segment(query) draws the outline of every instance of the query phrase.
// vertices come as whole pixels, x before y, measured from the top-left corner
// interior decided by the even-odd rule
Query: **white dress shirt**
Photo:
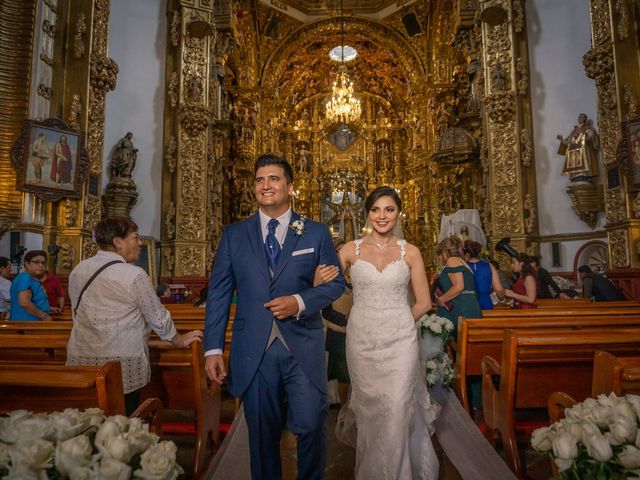
[[[150,379],[150,371],[148,345],[149,333],[153,329],[163,341],[172,339],[177,333],[169,312],[160,302],[148,275],[142,268],[126,263],[121,255],[100,249],[96,255],[79,263],[70,274],[68,290],[71,301],[71,308],[75,308],[82,289],[91,276],[103,265],[114,260],[125,262],[112,265],[101,272],[84,292],[78,310],[73,316],[73,325],[67,349],[67,365],[101,365],[109,361],[120,360],[122,369],[124,393],[129,393],[143,387]]]
[[[4,277],[0,276],[0,313],[7,311],[10,300],[10,293],[11,281]]]

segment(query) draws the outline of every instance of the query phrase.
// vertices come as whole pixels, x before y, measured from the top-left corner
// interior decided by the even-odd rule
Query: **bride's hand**
[[[333,265],[329,265],[321,264],[316,269],[314,277],[314,287],[327,283],[335,279],[339,275],[339,270],[337,266]]]

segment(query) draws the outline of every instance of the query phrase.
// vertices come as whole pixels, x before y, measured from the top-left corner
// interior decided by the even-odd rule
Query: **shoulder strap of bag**
[[[120,260],[114,260],[107,263],[100,267],[90,278],[85,284],[82,289],[80,293],[74,309],[73,308],[74,315],[77,314],[77,310],[80,304],[82,296],[86,290],[89,286],[101,272],[110,266],[119,263],[125,263]]]

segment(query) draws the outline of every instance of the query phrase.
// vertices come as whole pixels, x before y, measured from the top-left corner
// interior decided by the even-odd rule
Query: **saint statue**
[[[306,148],[305,144],[302,142],[298,151],[298,155],[299,173],[308,173],[310,169],[310,163],[309,158],[310,152]]]
[[[561,141],[558,151],[559,154],[565,156],[565,162],[562,171],[562,175],[571,175],[571,181],[581,180],[585,179],[590,180],[597,175],[597,159],[599,148],[599,136],[584,113],[580,113],[578,117],[578,123],[566,139],[560,135],[556,138]]]
[[[111,164],[111,178],[122,177],[130,178],[136,162],[138,149],[133,146],[132,139],[132,133],[128,131],[122,139],[120,139],[116,145]]]
[[[386,144],[384,142],[379,145],[378,157],[379,161],[379,168],[383,170],[389,170],[391,167],[391,159],[389,150]]]

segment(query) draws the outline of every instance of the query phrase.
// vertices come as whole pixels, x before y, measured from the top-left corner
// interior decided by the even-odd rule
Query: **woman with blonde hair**
[[[481,318],[481,311],[475,289],[473,272],[462,257],[463,243],[461,239],[456,236],[451,236],[442,240],[436,247],[436,258],[443,267],[434,283],[434,303],[438,306],[437,315],[447,318],[452,321],[457,333],[458,316],[469,318]]]

